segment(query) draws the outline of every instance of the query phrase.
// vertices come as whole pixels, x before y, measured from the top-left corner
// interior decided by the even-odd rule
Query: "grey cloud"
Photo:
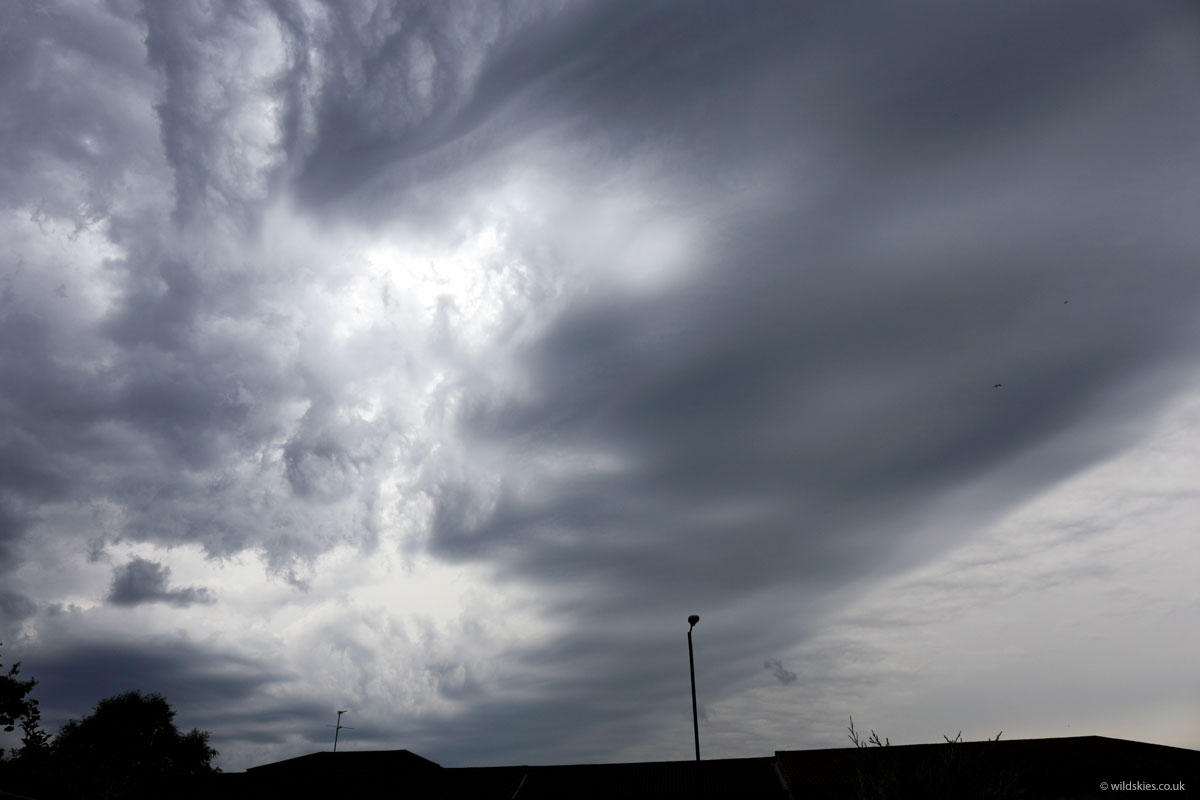
[[[459,539],[448,525],[435,527],[440,550],[449,556],[500,543],[535,575],[557,574],[566,559],[583,573],[611,566],[639,586],[652,572],[700,585],[729,584],[730,574],[691,575],[672,543],[690,534],[711,564],[733,530],[686,531],[679,509],[744,510],[759,549],[728,546],[751,562],[761,553],[806,553],[799,568],[786,557],[771,561],[787,572],[866,564],[867,553],[886,556],[896,528],[871,518],[896,516],[984,473],[1051,434],[1082,422],[1098,397],[1166,360],[1192,335],[1189,321],[1200,287],[1184,256],[1192,244],[1165,220],[1186,195],[1183,181],[1165,187],[1141,164],[1115,163],[1109,183],[1087,203],[1063,212],[1075,190],[1055,177],[1072,170],[1091,176],[1090,153],[1066,153],[1048,133],[1023,144],[1026,162],[1015,170],[1001,154],[980,150],[970,162],[925,171],[860,174],[847,164],[840,185],[792,186],[794,195],[823,194],[814,215],[783,208],[756,219],[741,218],[737,252],[708,254],[699,280],[668,296],[604,299],[572,308],[524,356],[536,397],[508,402],[483,390],[466,401],[465,435],[522,452],[542,445],[585,451],[602,443],[636,457],[628,476],[556,476],[555,499],[544,505],[501,495],[489,524]],[[1141,236],[1138,271],[1128,270],[1129,252],[1075,234],[1115,219],[1117,228]],[[1013,205],[983,205],[940,230],[935,216],[998,193],[1012,193]],[[902,249],[877,231],[925,236],[919,255]],[[460,486],[438,508],[439,520],[450,522],[464,502]],[[562,549],[540,545],[546,524],[564,532]],[[1160,111],[1190,119],[1198,114],[1194,103]],[[1151,207],[1125,208],[1128,192],[1151,198]],[[842,530],[876,527],[849,544]],[[934,221],[924,230],[918,209],[928,209]],[[641,530],[629,539],[598,531]],[[774,145],[786,158],[785,131]],[[957,241],[955,227],[973,234]],[[1051,212],[1055,226],[1039,224]]]
[[[1075,69],[1040,32],[1028,45],[1045,74],[1037,97],[1022,92],[1032,73],[1009,61],[991,73],[982,62],[969,70],[996,80],[1002,106],[971,105],[957,118],[936,123],[943,149],[922,137],[921,125],[958,107],[963,86],[952,76],[931,87],[929,72],[951,50],[967,60],[1024,46],[1022,12],[999,9],[1005,37],[955,11],[945,23],[963,38],[902,45],[929,49],[920,59],[892,58],[882,29],[847,30],[878,83],[866,97],[851,64],[835,56],[828,73],[792,65],[785,75],[833,76],[812,107],[798,90],[767,110],[753,133],[720,119],[686,142],[729,133],[729,163],[704,164],[711,173],[766,158],[797,207],[726,209],[725,225],[739,232],[704,255],[695,280],[661,295],[594,295],[568,308],[519,361],[531,390],[510,398],[483,383],[468,387],[459,430],[468,446],[511,454],[483,480],[430,476],[435,510],[432,545],[443,558],[482,560],[547,587],[548,610],[575,626],[607,618],[627,619],[690,597],[706,608],[739,607],[748,624],[771,626],[780,640],[808,635],[808,627],[788,618],[766,622],[747,613],[763,588],[792,586],[796,597],[814,597],[900,566],[904,544],[916,541],[940,500],[1006,469],[1055,437],[1088,442],[997,481],[979,501],[971,526],[1120,448],[1135,427],[1112,428],[1100,409],[1128,388],[1180,369],[1179,356],[1194,346],[1200,283],[1187,258],[1196,242],[1171,220],[1189,203],[1188,177],[1168,178],[1175,164],[1194,164],[1194,148],[1180,141],[1163,151],[1159,125],[1105,134],[1126,113],[1196,121],[1200,108],[1181,94],[1185,64],[1151,61],[1124,79],[1147,92],[1114,93],[1108,107],[1074,103],[1104,90],[1103,77]],[[1169,34],[1169,11],[1132,12],[1114,5],[1072,43],[1091,62],[1130,58]],[[671,83],[640,72],[636,90],[617,80],[595,83],[579,107],[591,109],[601,89],[629,116],[617,119],[647,138],[687,118],[631,99],[657,93],[670,110]],[[613,469],[553,468],[554,454],[615,453]],[[805,173],[792,137],[814,138],[836,156]],[[1148,420],[1171,389],[1137,394],[1131,419]],[[753,70],[711,100],[760,85],[769,96],[779,88]],[[907,94],[913,102],[892,141],[885,121]],[[635,635],[616,633],[606,641],[614,652],[637,651]],[[1124,41],[1123,19],[1137,13],[1140,34]],[[837,97],[845,113],[821,114],[820,102]],[[1122,155],[1098,169],[1095,155],[1108,147]],[[636,36],[622,42],[633,64],[641,55]],[[667,14],[638,31],[650,43]],[[702,52],[715,28],[689,34]],[[1167,86],[1150,112],[1144,105],[1155,85]],[[595,137],[629,143],[605,125]],[[718,693],[737,679],[717,680]]]
[[[28,516],[17,507],[15,502],[0,494],[0,574],[16,566],[14,559],[14,550],[15,546],[27,528],[29,523]]]
[[[779,659],[767,659],[763,664],[764,669],[768,670],[781,684],[786,685],[794,682],[797,678],[797,674],[789,670],[785,669]]]
[[[162,602],[177,606],[213,603],[214,599],[208,589],[195,587],[169,589],[170,569],[160,564],[141,558],[135,558],[125,565],[114,570],[114,576],[108,600],[117,605],[137,605],[145,603]]]
[[[1040,127],[1072,105],[1114,84],[1135,68],[1155,39],[1172,26],[1193,22],[1166,3],[1134,8],[1118,3],[1061,3],[1052,8],[1029,2],[997,4],[971,10],[950,2],[930,2],[906,11],[884,5],[874,7],[870,25],[848,9],[826,42],[839,41],[839,54],[818,47],[842,95],[811,83],[815,110],[831,118],[864,158],[892,161],[899,158],[940,159],[964,148],[971,148]]]
[[[0,618],[4,623],[19,622],[33,616],[37,609],[36,604],[26,596],[10,591],[0,591]]]
[[[11,117],[3,134],[8,145],[0,156],[4,190],[0,200],[6,207],[36,210],[34,215],[67,219],[76,233],[100,225],[109,214],[115,189],[127,169],[144,167],[154,152],[153,130],[140,125],[136,114],[130,114],[126,92],[137,87],[146,77],[139,62],[140,38],[136,28],[98,5],[58,8],[50,15],[30,4],[18,4],[9,9],[2,34],[5,60],[0,88],[8,105],[21,108],[21,113]],[[72,175],[57,172],[57,164],[71,163]],[[101,70],[107,79],[100,85],[88,79]],[[82,186],[72,185],[75,177],[81,178]]]
[[[50,455],[39,450],[34,442],[29,441],[24,431],[10,431],[4,442],[0,443],[0,485],[23,496],[43,501],[52,500],[62,497],[66,492],[64,476],[47,462]]]
[[[80,715],[102,698],[133,688],[162,693],[171,703],[187,707],[233,703],[244,700],[274,684],[286,681],[289,676],[279,668],[229,653],[214,652],[183,640],[152,640],[139,643],[110,643],[78,642],[60,645],[38,652],[31,652],[26,660],[32,674],[39,678],[39,692],[43,705],[63,715]]]
[[[145,41],[148,61],[164,77],[165,93],[156,107],[165,155],[175,175],[175,219],[185,225],[212,214],[242,223],[255,219],[260,202],[268,196],[271,177],[278,167],[279,153],[273,124],[264,131],[239,120],[257,100],[258,90],[272,86],[288,68],[279,33],[270,28],[270,20],[257,4],[218,2],[207,6],[147,4],[142,13],[147,32]],[[279,63],[269,61],[272,46],[279,51]]]
[[[429,757],[450,765],[513,763],[574,763],[612,758],[611,753],[622,753],[620,759],[684,757],[690,750],[690,694],[686,610],[671,615],[655,608],[640,616],[617,616],[591,606],[597,595],[581,595],[577,606],[547,609],[575,620],[575,627],[546,643],[510,651],[518,678],[503,687],[522,699],[499,699],[484,691],[471,698],[460,713],[448,718],[420,720],[399,728],[405,741],[420,741]],[[702,720],[709,719],[712,704],[758,665],[744,654],[776,641],[778,619],[764,611],[761,626],[742,625],[742,609],[718,609],[704,615],[694,635],[696,681]],[[504,741],[467,739],[463,732],[502,724],[509,732]],[[675,741],[668,732],[689,732]]]
[[[205,724],[212,726],[213,732],[232,744],[250,743],[279,745],[295,738],[298,733],[304,735],[306,741],[325,743],[318,730],[325,727],[321,720],[328,718],[328,705],[311,700],[296,698],[283,706],[270,708],[229,706],[207,714]]]
[[[703,612],[701,676],[713,703],[758,672],[752,653],[778,652],[813,633],[841,591],[933,552],[916,544],[948,496],[981,485],[972,525],[1115,451],[1174,389],[1170,373],[1194,353],[1200,276],[1194,267],[1195,126],[1195,14],[1170,3],[837,4],[797,3],[768,9],[713,2],[640,6],[404,3],[316,5],[150,4],[136,17],[117,4],[62,7],[47,16],[18,5],[1,35],[0,101],[15,112],[0,149],[0,201],[40,235],[0,268],[0,569],[11,569],[37,529],[95,557],[115,539],[198,544],[212,557],[253,549],[300,587],[315,556],[343,542],[371,550],[382,533],[425,523],[396,511],[429,502],[428,548],[442,560],[479,561],[539,593],[542,617],[580,631],[512,655],[546,679],[520,703],[492,700],[487,685],[440,676],[435,691],[470,708],[457,718],[413,721],[412,733],[453,758],[597,757],[655,730],[652,709],[687,709],[679,643],[657,640],[693,610]],[[390,327],[332,347],[329,322],[305,298],[344,278],[323,252],[272,263],[261,244],[266,209],[297,202],[313,231],[394,225],[452,239],[466,198],[511,170],[553,175],[564,207],[520,212],[504,245],[544,282],[512,316],[525,333],[473,358],[455,350],[451,299],[439,299],[441,330],[427,336],[403,302],[387,303]],[[640,223],[649,230],[689,214],[704,238],[679,285],[639,292],[572,284],[561,261],[597,204],[626,187],[664,198]],[[84,677],[63,659],[96,659],[102,674],[195,696],[249,697],[272,682],[262,664],[194,675],[163,646],[63,649],[49,669],[64,685]],[[209,602],[203,588],[171,588],[165,566],[137,558],[114,573],[112,603]],[[445,368],[443,387],[411,416],[387,409],[369,423],[354,413],[368,385],[390,407]],[[118,253],[85,279],[51,245],[92,233]],[[324,706],[294,697],[243,738],[266,742]],[[32,602],[19,592],[0,598],[6,619],[28,618]],[[90,287],[104,298],[96,321],[83,300]],[[786,684],[795,675],[772,658],[764,667]],[[511,735],[482,743],[468,733],[503,729]],[[387,473],[399,465],[420,475],[411,485]],[[798,619],[773,592],[814,611]],[[573,739],[581,715],[595,726]]]
[[[278,3],[273,5],[295,54],[283,84],[286,88],[285,136],[299,196],[317,205],[341,197],[373,179],[381,163],[398,164],[433,151],[462,135],[478,115],[467,111],[476,100],[477,85],[495,50],[535,19],[549,11],[548,4],[381,2],[365,7],[328,6],[322,19],[312,19]]]
[[[228,746],[245,741],[277,741],[310,727],[318,727],[326,707],[289,689],[295,676],[280,666],[176,638],[152,639],[139,642],[99,642],[75,641],[27,651],[23,666],[40,681],[37,690],[45,726],[51,731],[71,718],[78,718],[89,712],[99,700],[130,689],[161,693],[177,712],[181,728],[200,727],[214,732],[213,741],[226,764],[237,757]],[[268,692],[275,698],[273,708],[263,709],[262,697]]]
[[[431,128],[441,148],[360,149],[361,168],[343,175],[360,175],[383,165],[396,179],[379,178],[411,208],[417,199],[405,186],[455,164],[465,154],[480,158],[548,125],[568,127],[574,134],[621,153],[643,148],[683,170],[701,169],[712,180],[765,159],[774,173],[803,169],[806,181],[830,164],[857,173],[852,180],[874,179],[898,167],[937,162],[1040,129],[1072,107],[1089,100],[1132,73],[1166,31],[1195,21],[1167,4],[1135,8],[1118,3],[1065,3],[1050,9],[1031,3],[996,4],[969,10],[949,2],[927,2],[902,9],[872,4],[870,11],[828,4],[793,4],[758,14],[717,2],[703,2],[683,13],[670,2],[615,15],[601,3],[580,4],[498,40],[469,103],[451,117],[452,123]],[[354,212],[374,218],[379,195],[365,185]],[[826,161],[815,168],[813,154]]]
[[[236,46],[269,34],[252,6],[213,4],[211,20],[192,7],[149,5],[143,17],[126,16],[120,6],[63,8],[52,15],[14,13],[11,49],[4,50],[13,68],[3,86],[5,106],[24,108],[17,129],[6,129],[4,154],[28,153],[27,159],[3,159],[5,207],[36,206],[45,239],[29,246],[53,246],[57,223],[93,228],[122,254],[83,280],[74,264],[6,262],[0,280],[0,377],[6,402],[0,408],[7,436],[0,443],[0,488],[12,520],[38,521],[38,510],[53,504],[59,512],[97,500],[114,502],[128,511],[124,529],[93,532],[96,542],[126,536],[168,542],[198,541],[209,553],[226,555],[265,539],[274,564],[309,557],[337,538],[351,538],[340,522],[329,521],[316,536],[270,537],[292,521],[277,502],[291,477],[301,486],[340,485],[362,475],[362,454],[353,450],[354,471],[342,474],[337,460],[307,459],[293,447],[290,473],[271,463],[273,443],[290,435],[281,408],[319,390],[300,377],[296,359],[280,356],[291,322],[264,311],[261,294],[277,291],[270,276],[257,275],[233,256],[236,234],[211,247],[185,245],[162,209],[142,209],[141,190],[174,178],[181,225],[253,221],[270,181],[256,167],[271,161],[271,148],[230,121],[259,99],[238,61]],[[37,271],[63,275],[67,295],[48,300],[34,293]],[[256,514],[228,495],[248,493],[269,499]],[[108,204],[103,219],[78,206],[80,193]],[[103,315],[93,327],[88,288],[106,297]],[[5,525],[3,557],[27,525]],[[102,75],[103,91],[87,93],[85,75]],[[246,464],[261,464],[253,481],[245,480]],[[162,72],[165,95],[156,96],[156,70]],[[160,126],[144,112],[157,102]]]
[[[742,578],[747,588],[798,574],[827,580],[873,556],[886,557],[899,518],[944,490],[971,479],[1087,410],[1087,401],[1123,372],[1139,369],[1156,344],[1155,321],[1127,319],[1119,341],[1103,342],[1110,317],[1091,317],[1089,328],[1065,329],[1059,303],[1045,303],[1044,333],[1029,331],[1030,347],[1056,340],[1066,345],[1057,357],[1019,368],[1023,374],[1007,395],[991,391],[992,373],[1013,369],[1023,356],[994,349],[986,363],[957,364],[963,341],[988,339],[987,319],[962,318],[954,307],[977,303],[968,287],[963,294],[900,308],[881,291],[877,297],[829,298],[845,307],[845,318],[779,307],[764,297],[753,317],[757,328],[741,332],[736,327],[750,312],[736,307],[707,309],[687,296],[672,304],[644,303],[577,316],[548,337],[535,365],[544,400],[529,407],[489,405],[466,428],[485,441],[585,449],[603,443],[638,456],[629,474],[546,476],[556,486],[550,501],[525,501],[503,492],[488,521],[458,533],[448,524],[477,501],[461,486],[439,503],[436,546],[447,555],[491,552],[501,546],[534,575],[606,573],[629,585],[677,592],[684,585],[731,588]],[[891,359],[890,380],[863,380],[868,370]],[[858,332],[868,318],[878,334]],[[847,541],[842,531],[870,529]],[[991,302],[1003,314],[1003,295]],[[694,542],[680,553],[678,540]],[[1139,345],[1140,326],[1149,338]],[[658,341],[653,351],[640,343]]]
[[[381,435],[368,422],[339,422],[324,404],[314,404],[302,418],[295,433],[283,448],[283,456],[287,481],[297,495],[316,499],[335,500],[348,496],[365,476],[370,464],[378,454]]]

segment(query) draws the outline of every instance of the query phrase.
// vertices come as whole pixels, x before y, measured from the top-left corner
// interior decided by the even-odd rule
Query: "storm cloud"
[[[127,688],[164,692],[185,724],[209,727],[227,770],[323,748],[334,709],[350,709],[349,747],[403,747],[451,765],[686,758],[691,746],[684,620],[700,612],[694,638],[706,753],[735,756],[841,743],[850,713],[896,741],[940,740],[941,733],[1098,733],[1200,748],[1200,729],[1170,710],[1200,701],[1183,665],[1200,656],[1178,633],[1200,608],[1194,537],[1200,296],[1197,227],[1200,19],[1185,2],[794,3],[772,8],[703,1],[620,7],[599,2],[68,2],[15,4],[0,27],[0,233],[0,642],[38,681],[50,727]]]

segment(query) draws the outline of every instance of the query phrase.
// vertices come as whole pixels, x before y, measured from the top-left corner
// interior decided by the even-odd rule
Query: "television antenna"
[[[336,726],[326,725],[326,727],[335,727],[335,737],[334,741],[333,752],[336,752],[338,740],[338,736],[342,728],[351,729],[355,729],[350,726],[344,726],[340,723],[341,717],[345,712],[346,714],[348,710],[338,710],[337,713],[338,717]]]

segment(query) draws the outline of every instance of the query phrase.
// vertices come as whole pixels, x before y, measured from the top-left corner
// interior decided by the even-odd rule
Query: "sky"
[[[226,772],[331,747],[336,711],[345,709],[339,749],[408,749],[448,766],[666,760],[693,757],[686,618],[692,613],[701,754],[712,759],[846,745],[849,720],[896,743],[1095,734],[1200,749],[1200,536],[1200,93],[1200,13],[1184,0],[666,2],[197,0],[190,2],[25,0],[0,12],[0,661],[22,661],[50,731],[118,691],[162,692],[183,728],[208,729]]]

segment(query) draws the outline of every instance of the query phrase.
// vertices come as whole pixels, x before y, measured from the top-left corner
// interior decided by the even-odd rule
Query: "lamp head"
[[[692,614],[688,617],[688,621],[693,628],[698,622],[700,618],[699,615]]]

